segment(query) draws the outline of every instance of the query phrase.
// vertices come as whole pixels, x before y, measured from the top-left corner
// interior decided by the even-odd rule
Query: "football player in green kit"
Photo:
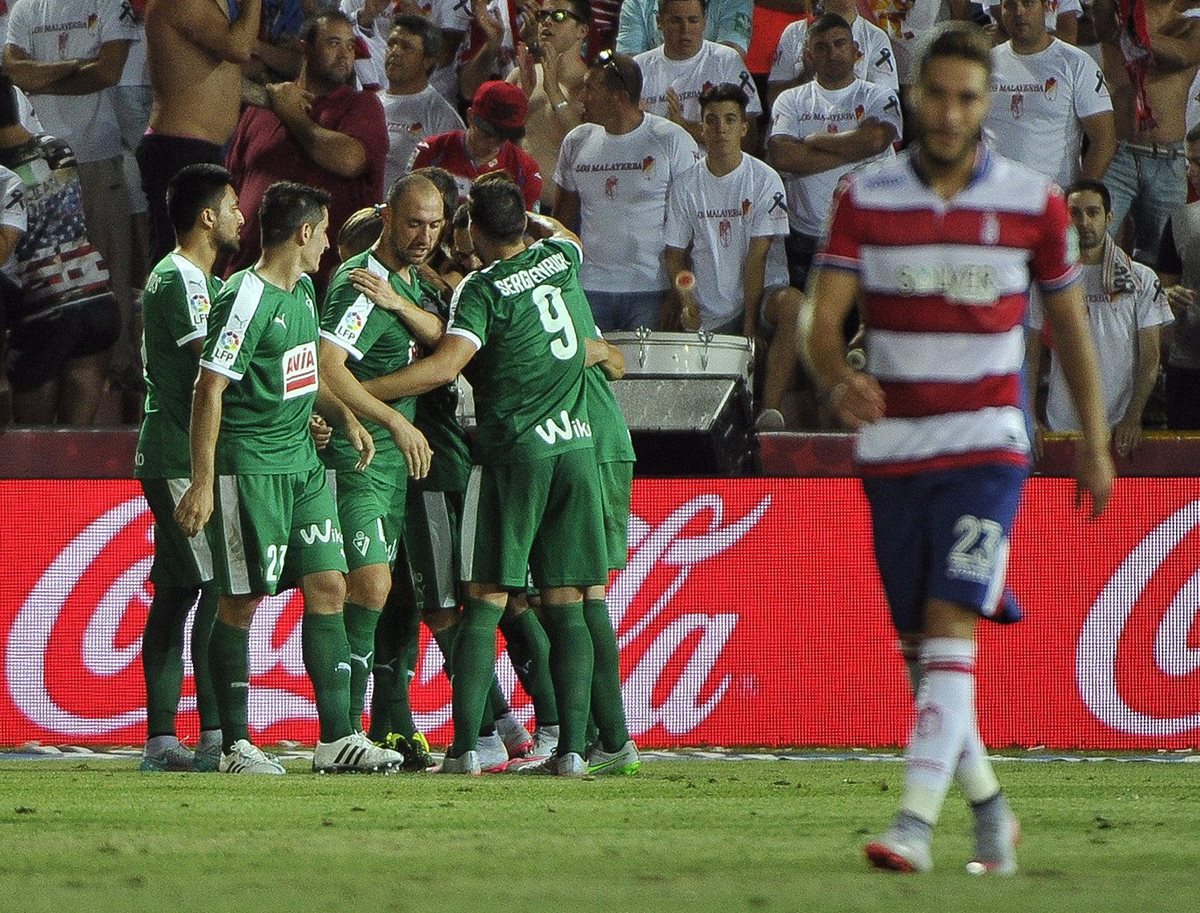
[[[221,755],[220,723],[208,670],[208,643],[217,606],[211,551],[206,535],[184,538],[172,515],[190,480],[188,430],[193,381],[206,332],[209,309],[222,281],[211,274],[217,257],[236,249],[243,220],[229,172],[216,164],[187,165],[169,182],[166,204],[179,244],[151,270],[142,299],[143,321],[142,357],[146,387],[145,411],[133,469],[155,518],[155,553],[150,575],[155,590],[143,635],[142,659],[147,699],[147,740],[140,769],[150,771],[216,771]],[[183,636],[186,619],[193,605],[197,605],[190,643],[201,732],[194,754],[181,745],[174,730],[183,677]]]
[[[347,569],[335,501],[307,427],[315,403],[360,454],[359,468],[366,468],[374,453],[374,441],[348,407],[329,391],[320,390],[317,359],[318,327],[314,288],[306,271],[315,270],[327,245],[328,194],[303,185],[281,182],[267,189],[260,211],[263,253],[253,267],[232,275],[213,303],[193,398],[190,431],[192,483],[176,507],[175,516],[185,535],[196,536],[212,515],[215,574],[221,596],[209,646],[210,664],[223,735],[222,773],[283,774],[283,766],[248,740],[249,626],[261,598],[299,584],[305,603],[302,631],[303,659],[314,689],[321,734],[312,761],[316,772],[389,770],[403,763],[401,754],[375,746],[350,724],[350,650],[342,617]]]
[[[586,339],[594,334],[594,320],[576,277],[583,253],[576,238],[556,224],[555,236],[525,247],[526,216],[520,190],[504,181],[476,183],[468,194],[472,243],[486,266],[468,277],[456,290],[446,335],[434,354],[391,376],[389,396],[424,392],[451,381],[469,362],[472,366],[479,437],[465,503],[462,530],[462,574],[468,585],[464,614],[454,648],[454,741],[441,768],[444,772],[479,773],[476,745],[495,659],[495,631],[511,592],[523,590],[529,575],[541,593],[560,728],[557,753],[530,768],[567,777],[587,774],[584,740],[592,683],[593,645],[582,607],[586,588],[607,582],[607,561],[600,485],[584,391]]]
[[[419,345],[428,349],[436,345],[445,330],[443,320],[419,304],[437,293],[416,270],[431,254],[444,222],[442,199],[435,185],[420,175],[406,175],[393,184],[387,207],[382,210],[383,231],[373,247],[344,261],[331,282],[321,317],[320,372],[322,382],[365,421],[375,443],[375,458],[364,471],[355,470],[359,457],[347,438],[336,433],[321,458],[334,473],[338,510],[349,569],[344,616],[351,657],[351,725],[361,730],[366,688],[373,664],[376,628],[389,593],[399,537],[403,528],[408,476],[419,479],[428,474],[432,452],[424,436],[412,425],[417,398],[408,396],[385,405],[363,388],[363,382],[411,364]],[[386,296],[403,314],[375,304]]]

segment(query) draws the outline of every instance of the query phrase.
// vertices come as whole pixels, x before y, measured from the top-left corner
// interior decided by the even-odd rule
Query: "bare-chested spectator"
[[[329,233],[334,237],[350,214],[383,198],[383,173],[389,146],[384,113],[376,93],[356,90],[348,84],[353,70],[355,37],[348,17],[335,8],[308,19],[300,32],[300,48],[305,58],[296,81],[267,85],[269,107],[249,106],[240,119],[227,156],[227,167],[233,173],[246,220],[238,253],[231,259],[230,272],[254,264],[261,252],[258,207],[269,186],[281,180],[301,183],[329,192]],[[313,279],[319,294],[338,260],[336,248],[328,248]]]
[[[1112,233],[1117,233],[1128,214],[1132,219],[1132,230],[1126,245],[1138,261],[1155,264],[1163,231],[1168,215],[1186,202],[1185,115],[1188,92],[1200,64],[1200,19],[1188,14],[1198,6],[1193,0],[1185,7],[1174,0],[1145,0],[1132,4],[1133,14],[1118,16],[1118,11],[1127,7],[1112,0],[1094,0],[1093,9],[1096,30],[1103,41],[1104,72],[1112,97],[1118,140],[1118,150],[1103,179],[1112,197]]]
[[[113,292],[120,308],[122,333],[113,356],[113,373],[134,383],[140,374],[130,270],[130,206],[122,162],[121,135],[110,89],[119,82],[132,43],[139,38],[133,18],[125,12],[121,0],[19,0],[11,7],[3,67],[15,84],[31,95],[43,128],[72,147],[77,164],[88,234],[108,266]]]
[[[524,147],[538,162],[543,175],[554,175],[562,142],[568,132],[581,123],[583,111],[580,93],[588,71],[582,53],[588,37],[590,6],[588,0],[544,0],[535,15],[538,25],[536,46],[517,45],[517,67],[508,75],[507,82],[519,84],[529,100]],[[543,212],[548,212],[554,201],[554,184],[546,180],[543,189]]]
[[[186,165],[200,163],[224,164],[223,148],[238,124],[242,94],[241,64],[248,62],[256,46],[263,0],[149,0],[145,22],[153,102],[148,131],[138,146],[137,157],[148,202],[150,225],[150,262],[156,262],[175,246],[174,231],[166,207],[166,188],[171,178]]]
[[[387,38],[386,72],[387,88],[378,94],[385,113],[389,140],[389,148],[384,176],[385,194],[396,179],[409,172],[419,143],[430,136],[465,128],[462,119],[446,99],[430,83],[429,79],[440,58],[442,35],[430,20],[417,15],[403,15],[396,18]]]

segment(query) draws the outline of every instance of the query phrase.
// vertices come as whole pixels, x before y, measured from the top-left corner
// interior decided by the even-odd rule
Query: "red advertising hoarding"
[[[608,601],[621,648],[624,691],[631,731],[643,746],[736,745],[878,746],[902,744],[911,718],[911,701],[872,561],[867,510],[858,482],[851,479],[640,480],[635,484],[629,568],[614,577]],[[1193,479],[1123,479],[1103,519],[1089,523],[1073,507],[1073,486],[1068,480],[1034,479],[1028,485],[1014,535],[1009,582],[1025,609],[1025,621],[1007,629],[985,624],[981,638],[979,696],[982,732],[988,744],[1097,749],[1200,747],[1200,483]],[[0,563],[0,745],[26,742],[124,744],[141,742],[146,724],[138,640],[150,598],[146,581],[152,554],[152,518],[136,484],[126,481],[0,481]],[[252,628],[251,725],[259,741],[316,741],[316,714],[300,656],[300,596],[292,593],[264,601]],[[412,700],[418,723],[436,743],[449,739],[449,695],[436,646],[424,634]],[[496,665],[506,690],[516,679],[503,656]],[[195,734],[195,715],[186,712],[180,735]],[[528,702],[518,689],[513,705],[527,716]]]

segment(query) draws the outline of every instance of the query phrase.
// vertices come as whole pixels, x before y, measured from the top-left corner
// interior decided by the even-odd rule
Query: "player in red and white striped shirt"
[[[975,630],[980,616],[997,621],[1015,620],[1017,609],[1003,594],[1010,529],[1027,469],[1030,451],[1022,389],[1023,319],[1031,281],[1039,285],[1083,429],[1078,485],[1091,494],[1094,516],[1105,507],[1113,474],[1093,348],[1077,281],[1076,244],[1061,193],[1047,178],[987,151],[978,138],[989,105],[990,41],[978,27],[954,22],[937,35],[919,63],[913,98],[918,146],[893,163],[849,176],[840,189],[811,287],[815,301],[810,350],[814,368],[844,423],[860,431],[856,452],[872,514],[876,560],[917,695],[917,722],[909,739],[901,809],[892,828],[864,848],[873,865],[908,872],[929,870],[932,832],[952,778],[961,787],[975,815],[975,849],[969,871],[1013,873],[1018,829],[979,738],[974,699]],[[855,371],[844,361],[843,322],[860,299],[866,328],[867,371]]]

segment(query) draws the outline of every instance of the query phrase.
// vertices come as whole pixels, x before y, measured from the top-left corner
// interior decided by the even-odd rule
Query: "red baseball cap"
[[[514,84],[502,81],[492,80],[483,83],[478,89],[474,96],[471,107],[473,115],[493,127],[506,131],[523,129],[526,122],[528,107],[527,99],[522,89]]]

